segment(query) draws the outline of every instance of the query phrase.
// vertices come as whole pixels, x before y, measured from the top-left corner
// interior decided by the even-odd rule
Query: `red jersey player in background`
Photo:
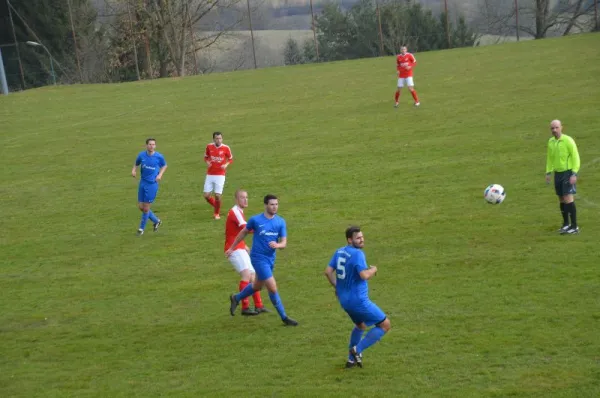
[[[203,195],[206,201],[214,207],[214,217],[216,220],[220,219],[221,198],[224,186],[226,170],[229,164],[233,162],[233,158],[229,146],[223,144],[223,140],[222,133],[218,132],[213,132],[213,143],[208,144],[205,151],[204,160],[208,167],[207,173],[204,185],[204,191]],[[210,195],[214,191],[214,198]]]
[[[248,195],[246,191],[242,190],[236,190],[235,195],[236,205],[232,207],[229,211],[226,222],[225,235],[225,243],[224,248],[226,252],[231,247],[240,231],[247,225],[243,211],[248,205]],[[233,250],[232,254],[228,258],[234,268],[240,275],[239,290],[240,292],[249,284],[254,281],[255,275],[255,271],[251,263],[248,251],[249,250],[243,239]],[[260,291],[255,291],[253,295],[253,299],[255,306],[254,310],[249,309],[249,298],[242,299],[242,315],[257,315],[264,312],[270,312],[264,306],[261,299]]]
[[[420,104],[416,91],[414,90],[413,73],[413,69],[416,64],[416,59],[412,54],[408,52],[406,46],[402,46],[399,55],[397,55],[397,64],[398,78],[397,89],[395,95],[395,107],[398,107],[400,94],[402,87],[407,86],[413,97],[415,106],[419,106]]]

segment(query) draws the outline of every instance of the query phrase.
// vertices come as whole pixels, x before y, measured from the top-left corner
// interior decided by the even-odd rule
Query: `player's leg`
[[[265,308],[261,297],[261,293],[259,289],[252,294],[252,296],[254,303],[254,308],[257,313],[265,313],[270,312],[269,310]],[[251,262],[248,255],[249,266],[250,268],[250,283],[254,283],[256,279],[256,274],[254,268],[251,264]]]
[[[408,88],[414,100],[414,104],[415,106],[419,106],[420,104],[416,90],[414,89],[414,85],[413,78],[411,77],[407,77],[406,80]]]
[[[156,217],[156,216],[152,211],[149,205],[148,207],[148,218],[152,221],[153,225],[153,232],[157,232],[159,227],[162,225],[162,221]],[[153,184],[147,189],[149,190],[147,199],[149,203],[153,203],[157,195],[159,186],[158,184]]]
[[[251,268],[249,258],[247,258],[247,253],[245,249],[238,249],[233,252],[229,258],[229,259],[235,270],[239,273],[240,277],[239,288],[239,292],[241,292],[250,284],[253,270]],[[249,309],[249,299],[245,298],[241,300],[242,306],[242,315],[258,315],[258,313]]]
[[[577,210],[575,207],[575,196],[576,191],[575,184],[572,184],[568,181],[571,177],[570,173],[566,173],[564,185],[564,192],[567,194],[563,196],[563,200],[565,203],[565,210],[569,215],[571,219],[571,223],[568,230],[565,232],[568,234],[575,234],[579,233],[579,228],[577,225]]]
[[[283,322],[287,326],[297,326],[298,322],[287,316],[286,312],[277,290],[277,286],[275,278],[272,275],[272,271],[269,266],[269,270],[271,271],[271,276],[264,280],[265,281],[265,285],[269,293],[269,297],[274,307],[275,307]]]
[[[398,78],[397,85],[397,89],[395,95],[395,107],[398,107],[401,90],[404,85],[404,78]]]
[[[353,355],[351,351],[355,347],[359,344],[365,331],[367,327],[364,323],[365,322],[355,321],[351,313],[351,312],[346,311],[355,324],[351,332],[350,336],[349,347],[348,346],[349,351],[348,358],[346,364],[346,368],[351,368],[357,365],[362,368],[362,355],[357,354]],[[355,360],[356,356],[358,356],[358,360]]]
[[[138,236],[143,235],[146,224],[149,217],[150,205],[151,190],[149,187],[150,184],[148,184],[141,182],[138,189],[138,205],[142,213],[140,222],[137,233]]]
[[[213,188],[213,184],[212,177],[214,176],[208,175],[205,177],[205,181],[203,191],[203,196],[208,203],[214,208],[215,206],[215,201],[211,194],[212,194]]]
[[[237,307],[242,300],[251,296],[257,291],[261,290],[264,284],[264,280],[261,279],[261,274],[257,272],[257,279],[253,281],[253,282],[249,284],[239,293],[230,295],[230,313],[233,317],[235,315],[235,311]]]
[[[225,179],[225,176],[214,176],[214,186],[215,200],[215,204],[214,215],[215,219],[220,219],[221,197],[223,192]]]
[[[558,196],[558,200],[560,204],[560,212],[563,218],[563,223],[559,230],[558,230],[561,234],[566,233],[569,229],[569,210],[570,206],[565,202],[565,195],[568,193],[565,191],[564,180],[564,172],[554,172],[554,190]]]
[[[376,325],[370,330],[369,330],[365,336],[350,352],[356,358],[356,354],[362,354],[362,352],[379,341],[391,328],[391,323],[385,314],[378,306],[373,303],[369,303],[361,310],[363,322],[366,326]]]

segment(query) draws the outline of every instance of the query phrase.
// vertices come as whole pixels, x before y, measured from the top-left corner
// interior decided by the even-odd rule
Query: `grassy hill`
[[[394,110],[395,66],[392,57],[113,85],[51,87],[0,97],[2,166],[0,252],[0,397],[265,396],[455,396],[592,397],[600,395],[600,279],[598,271],[600,208],[599,34],[420,54],[415,80],[423,106],[413,109],[408,93],[402,93],[400,110]],[[237,277],[223,255],[223,221],[214,221],[201,195],[204,177],[203,151],[214,130],[221,130],[235,157],[227,178],[224,207],[231,207],[234,188],[245,187],[250,195],[249,215],[262,211],[261,198],[266,192],[280,195],[280,214],[288,220],[288,249],[279,252],[275,274],[287,312],[301,323],[298,328],[283,328],[275,312],[250,319],[228,315],[228,295],[237,289]],[[364,227],[367,261],[380,269],[370,284],[371,297],[391,317],[392,331],[364,354],[365,369],[343,370],[351,324],[321,273],[335,249],[344,244],[343,230],[353,222]],[[561,237],[555,232],[561,221],[554,190],[543,182],[549,120],[560,118],[579,146],[582,159],[577,203],[582,234]],[[128,173],[146,138],[154,136],[169,165],[153,210],[165,221],[160,233],[135,236],[140,214],[136,207],[137,182]],[[485,205],[481,194],[488,183],[500,183],[507,189],[507,200],[500,206]]]

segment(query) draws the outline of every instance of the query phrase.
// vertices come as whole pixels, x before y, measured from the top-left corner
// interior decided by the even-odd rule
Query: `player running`
[[[236,246],[244,239],[249,232],[253,231],[253,242],[250,254],[251,261],[256,273],[256,280],[247,286],[240,293],[230,295],[230,312],[233,317],[240,301],[261,290],[264,285],[269,292],[269,298],[286,326],[297,326],[298,322],[288,317],[279,296],[275,279],[273,275],[273,271],[276,255],[276,249],[284,249],[287,244],[287,233],[285,220],[277,214],[278,208],[278,198],[274,195],[269,194],[264,197],[265,212],[250,218],[245,226],[240,232],[226,252],[227,257],[232,255]]]
[[[390,321],[382,310],[369,299],[367,281],[377,273],[377,267],[367,265],[365,255],[362,249],[364,245],[364,237],[359,227],[353,226],[347,229],[345,233],[347,241],[347,246],[337,249],[325,270],[325,274],[329,282],[334,286],[338,300],[355,325],[351,333],[349,347],[349,354],[346,368],[357,366],[362,367],[362,352],[380,340],[391,328]],[[371,325],[375,326],[362,339],[363,332]]]
[[[400,54],[396,56],[398,76],[397,89],[395,95],[395,107],[399,107],[399,100],[401,89],[406,85],[411,93],[414,100],[414,105],[419,107],[420,103],[417,94],[414,88],[413,75],[413,69],[416,64],[416,60],[413,54],[409,53],[406,46],[402,46],[400,50]]]
[[[205,153],[204,160],[208,167],[204,185],[204,191],[203,195],[206,201],[214,208],[214,212],[213,216],[216,220],[220,219],[221,198],[224,186],[226,170],[229,164],[233,163],[233,157],[229,146],[223,144],[223,137],[221,132],[213,132],[213,143],[209,143],[206,148]],[[214,191],[214,198],[210,195]]]
[[[232,207],[229,211],[226,222],[225,235],[225,252],[230,246],[233,250],[230,256],[228,257],[235,270],[240,274],[239,290],[240,292],[255,279],[255,271],[252,265],[249,255],[249,249],[243,240],[233,248],[232,244],[239,233],[245,227],[246,223],[244,216],[244,210],[248,205],[248,195],[246,191],[242,190],[236,190],[235,195],[236,205]],[[249,299],[245,297],[242,301],[242,315],[250,316],[265,312],[269,312],[263,305],[261,298],[260,291],[253,292],[253,299],[255,306],[255,310],[249,309]]]
[[[150,208],[157,195],[159,184],[166,169],[167,165],[163,155],[155,151],[156,145],[156,140],[149,137],[146,141],[146,150],[139,153],[131,172],[132,176],[136,179],[137,171],[137,167],[140,166],[141,177],[138,190],[138,208],[142,211],[141,222],[137,232],[138,237],[143,235],[148,218],[154,223],[154,232],[158,231],[158,228],[162,225],[162,221],[156,217]]]

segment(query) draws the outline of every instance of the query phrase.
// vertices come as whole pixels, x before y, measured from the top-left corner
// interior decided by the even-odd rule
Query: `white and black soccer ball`
[[[485,189],[484,194],[484,198],[488,203],[493,204],[499,204],[503,202],[506,196],[506,192],[502,186],[498,184],[491,184]]]

